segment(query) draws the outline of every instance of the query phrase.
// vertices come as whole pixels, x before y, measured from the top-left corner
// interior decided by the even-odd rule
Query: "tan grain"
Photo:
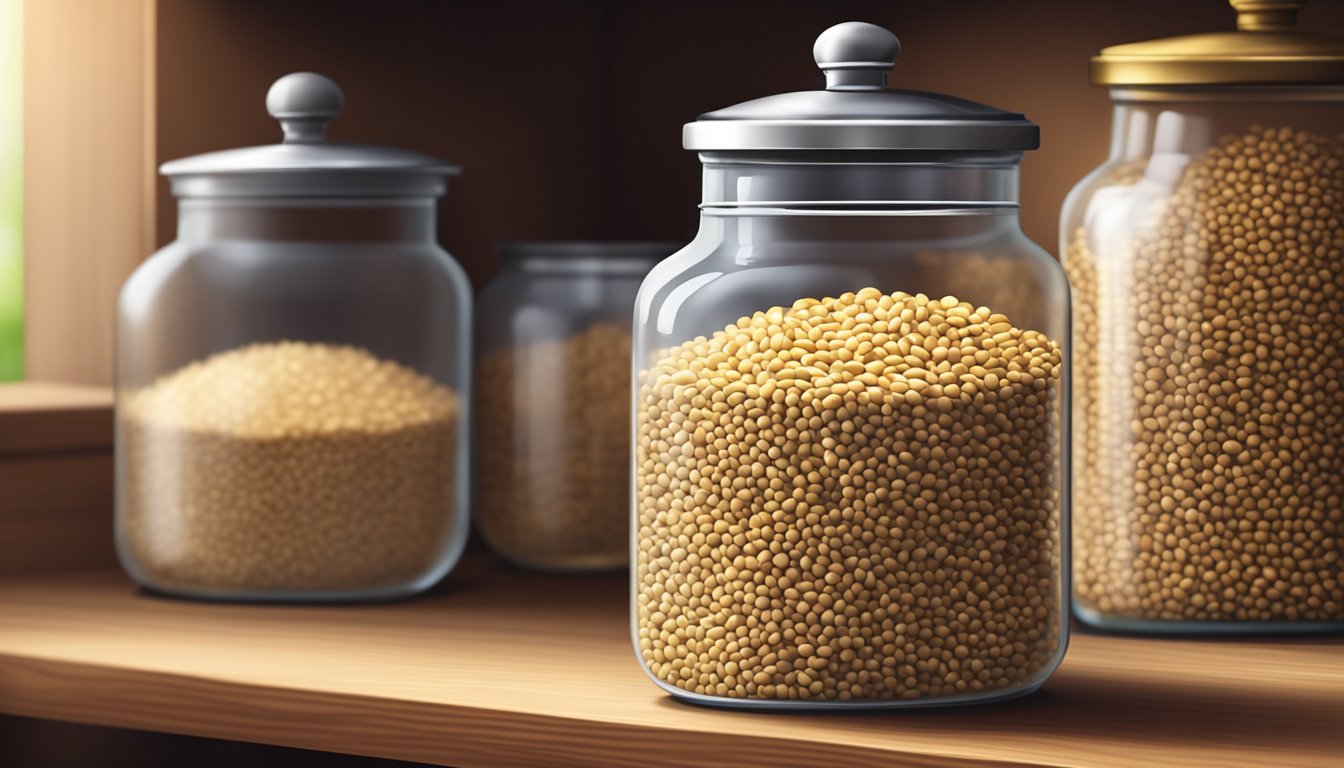
[[[1168,196],[1142,202],[1129,241],[1111,241],[1085,229],[1074,231],[1064,258],[1075,292],[1075,345],[1080,384],[1075,390],[1077,428],[1075,541],[1076,591],[1084,607],[1108,616],[1141,619],[1209,621],[1324,621],[1344,619],[1344,358],[1340,347],[1344,334],[1344,147],[1339,140],[1287,128],[1260,128],[1225,138],[1191,163]],[[1133,168],[1119,171],[1113,185],[1125,186],[1137,180]]]
[[[564,339],[508,346],[485,355],[478,366],[477,399],[478,524],[485,539],[502,556],[521,565],[554,570],[591,570],[620,567],[628,563],[629,539],[630,364],[631,334],[629,327],[600,322]]]
[[[692,693],[731,698],[839,701],[958,696],[1009,690],[1040,681],[1060,643],[1060,347],[1041,333],[1017,329],[1005,316],[949,298],[865,290],[756,312],[708,338],[699,337],[661,355],[642,380],[636,463],[636,629],[642,661],[658,679]]]
[[[173,590],[240,593],[364,590],[401,586],[424,576],[443,553],[452,533],[457,397],[447,388],[399,364],[377,358],[362,349],[296,342],[253,344],[196,362],[122,398],[118,414],[124,436],[125,483],[122,525],[125,547],[139,573],[156,587]]]

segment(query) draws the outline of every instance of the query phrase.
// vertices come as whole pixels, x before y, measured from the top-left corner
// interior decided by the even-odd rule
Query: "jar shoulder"
[[[803,236],[759,237],[762,224],[753,225],[750,239],[741,221],[724,236],[700,237],[656,268],[643,283],[637,303],[636,325],[658,336],[661,344],[715,332],[746,316],[809,299],[819,300],[871,288],[884,292],[946,296],[992,308],[1042,331],[1064,327],[1059,308],[1068,306],[1068,281],[1056,258],[1025,235],[1015,217],[1006,216],[994,225],[945,222],[938,224],[869,218],[826,223],[827,231]]]
[[[433,243],[272,243],[253,241],[227,241],[194,243],[173,240],[144,261],[123,284],[119,297],[119,308],[124,312],[153,301],[157,296],[178,291],[209,289],[210,295],[222,298],[254,294],[372,294],[414,285],[421,292],[429,290],[456,304],[471,304],[470,281],[464,269],[446,250]]]

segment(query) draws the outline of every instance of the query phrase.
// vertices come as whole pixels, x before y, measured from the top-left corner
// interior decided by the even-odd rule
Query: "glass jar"
[[[1023,233],[1019,220],[1018,175],[1022,151],[1038,147],[1038,129],[1021,115],[938,94],[887,89],[884,81],[900,49],[896,38],[880,27],[851,21],[823,32],[813,49],[828,89],[768,97],[702,116],[685,128],[684,142],[704,163],[701,227],[694,241],[651,271],[636,300],[632,632],[639,661],[654,682],[676,697],[707,704],[753,708],[837,708],[972,703],[1017,696],[1037,689],[1059,664],[1067,642],[1068,400],[1068,287],[1061,267]]]
[[[1084,623],[1103,628],[1156,633],[1344,630],[1344,320],[1344,49],[1344,42],[1292,28],[1298,2],[1234,1],[1240,30],[1110,47],[1093,60],[1093,80],[1110,87],[1114,105],[1110,159],[1073,188],[1062,213],[1061,247],[1074,290],[1076,359],[1080,376],[1075,402],[1077,491],[1074,522],[1076,614]]]
[[[325,142],[325,128],[344,105],[340,88],[322,76],[299,72],[276,81],[266,100],[284,129],[284,143],[201,155],[164,164],[179,204],[178,238],[141,264],[120,293],[117,330],[117,542],[122,565],[137,582],[154,591],[192,597],[261,600],[385,599],[423,591],[447,573],[458,559],[466,538],[470,295],[466,274],[435,241],[435,201],[458,168],[403,149]]]
[[[517,565],[550,571],[588,571],[621,568],[628,564],[629,431],[631,320],[636,292],[651,267],[678,247],[667,243],[554,242],[501,245],[502,271],[482,292],[477,312],[476,522],[483,537],[498,554]]]

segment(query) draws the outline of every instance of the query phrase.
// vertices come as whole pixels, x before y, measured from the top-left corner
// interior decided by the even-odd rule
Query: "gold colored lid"
[[[1305,6],[1305,0],[1228,0],[1237,13],[1237,31],[1205,33],[1112,46],[1091,59],[1091,79],[1096,84],[1114,86],[1207,85],[1321,85],[1344,84],[1344,38],[1296,29],[1296,14]]]

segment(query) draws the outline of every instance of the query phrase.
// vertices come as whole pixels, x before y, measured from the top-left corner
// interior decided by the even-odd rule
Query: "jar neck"
[[[933,250],[983,250],[1024,236],[1017,207],[1005,206],[960,210],[928,210],[890,211],[878,214],[866,211],[773,209],[768,210],[703,208],[697,239],[701,245],[717,249],[726,247],[739,256],[750,253],[753,260],[769,259],[772,254],[785,254],[794,248],[807,259],[814,260],[827,253],[848,248],[871,249],[875,243],[899,244],[898,249]]]
[[[513,271],[543,274],[584,276],[589,275],[644,275],[659,261],[679,249],[680,243],[656,242],[557,241],[553,242],[508,243],[497,245],[501,258],[501,271]]]
[[[577,257],[557,260],[539,256],[502,257],[500,264],[501,272],[522,272],[541,275],[572,276],[641,276],[648,273],[657,261],[625,260],[615,260],[598,257]]]
[[[435,239],[436,219],[435,201],[429,198],[387,199],[283,199],[255,200],[220,199],[180,199],[178,209],[178,240],[186,242],[210,242],[226,240],[327,242],[338,243],[365,242],[431,242]]]
[[[839,152],[799,154],[701,153],[704,166],[702,209],[739,208],[793,210],[829,210],[885,212],[950,210],[1018,207],[1020,152],[968,153],[961,154],[922,152]]]

